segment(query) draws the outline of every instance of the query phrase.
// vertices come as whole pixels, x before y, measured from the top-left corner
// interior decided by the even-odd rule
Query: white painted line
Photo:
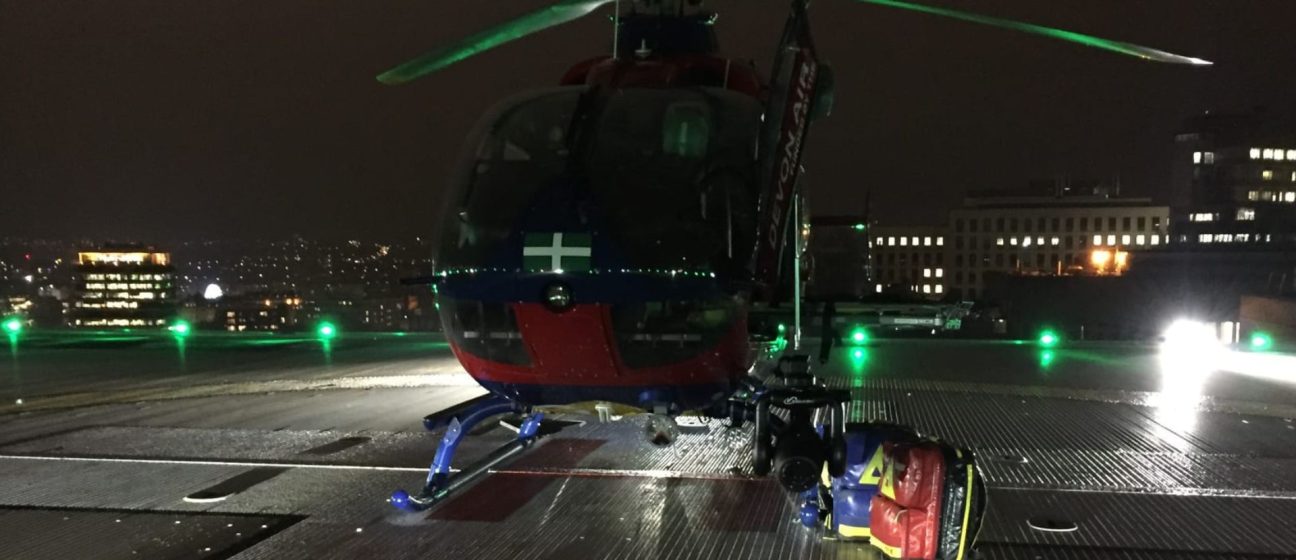
[[[194,498],[190,496],[185,496],[182,501],[189,503],[197,503],[201,504],[206,503],[215,503],[223,501],[231,496],[227,493],[226,495],[209,498]]]

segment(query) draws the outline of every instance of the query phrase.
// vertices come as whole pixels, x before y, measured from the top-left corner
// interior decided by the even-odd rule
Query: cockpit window
[[[662,150],[664,154],[689,158],[700,158],[705,156],[710,134],[711,112],[705,104],[694,102],[678,102],[667,107],[662,128]]]
[[[488,257],[488,252],[502,243],[540,190],[558,180],[566,170],[569,157],[567,136],[582,88],[561,88],[507,101],[484,118],[469,142],[476,142],[467,174],[458,179],[460,190],[447,213],[439,259],[441,266],[480,266]]]
[[[599,116],[588,156],[588,176],[598,204],[607,214],[607,226],[636,266],[654,268],[696,268],[716,265],[717,256],[737,260],[753,241],[733,238],[735,233],[751,227],[755,201],[755,143],[758,135],[760,108],[753,98],[720,89],[644,89],[619,90],[610,95]]]
[[[753,244],[755,192],[755,151],[761,107],[751,97],[719,89],[625,89],[603,93],[577,110],[584,87],[553,89],[508,101],[483,119],[484,124],[469,142],[473,149],[445,223],[438,264],[445,267],[483,266],[520,223],[541,192],[565,180],[589,199],[599,215],[591,216],[636,268],[697,268],[714,265],[717,255],[738,262]]]

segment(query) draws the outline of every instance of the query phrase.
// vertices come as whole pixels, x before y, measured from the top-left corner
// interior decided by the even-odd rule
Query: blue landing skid
[[[505,399],[495,397],[475,402],[470,408],[460,411],[449,420],[449,426],[442,438],[431,466],[425,486],[416,497],[403,490],[395,490],[389,500],[393,506],[408,511],[423,511],[441,501],[456,489],[473,480],[501,462],[523,451],[538,439],[543,413],[535,412],[527,414],[519,429],[516,439],[494,451],[480,461],[452,476],[451,464],[458,445],[469,432],[480,423],[494,416],[518,411],[517,405]],[[434,423],[424,422],[430,430],[434,427]]]

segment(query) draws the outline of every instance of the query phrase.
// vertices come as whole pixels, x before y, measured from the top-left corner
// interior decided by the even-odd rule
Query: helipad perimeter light
[[[6,333],[13,335],[19,334],[24,328],[23,322],[17,318],[9,318],[4,320],[3,324],[3,328]]]
[[[1260,351],[1270,350],[1273,346],[1273,339],[1270,334],[1258,331],[1252,333],[1249,341],[1251,350]]]
[[[192,328],[188,322],[182,320],[178,320],[168,327],[169,331],[178,337],[184,337],[190,335]]]
[[[317,333],[319,337],[327,339],[333,338],[337,335],[338,331],[335,325],[329,322],[321,322],[317,328]]]
[[[850,333],[850,343],[857,345],[861,345],[867,343],[869,339],[867,331],[863,326],[855,326]]]
[[[1059,344],[1061,340],[1060,336],[1054,331],[1050,329],[1045,329],[1039,334],[1038,341],[1039,344],[1044,347],[1053,347]]]

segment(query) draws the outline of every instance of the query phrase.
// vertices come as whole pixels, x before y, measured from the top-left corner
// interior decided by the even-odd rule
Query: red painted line
[[[558,478],[492,473],[484,479],[430,512],[426,518],[432,520],[495,522],[503,521],[528,503]],[[606,443],[606,440],[555,438],[545,442],[516,462],[519,466],[537,468],[549,467],[554,468],[573,467],[591,453]]]

